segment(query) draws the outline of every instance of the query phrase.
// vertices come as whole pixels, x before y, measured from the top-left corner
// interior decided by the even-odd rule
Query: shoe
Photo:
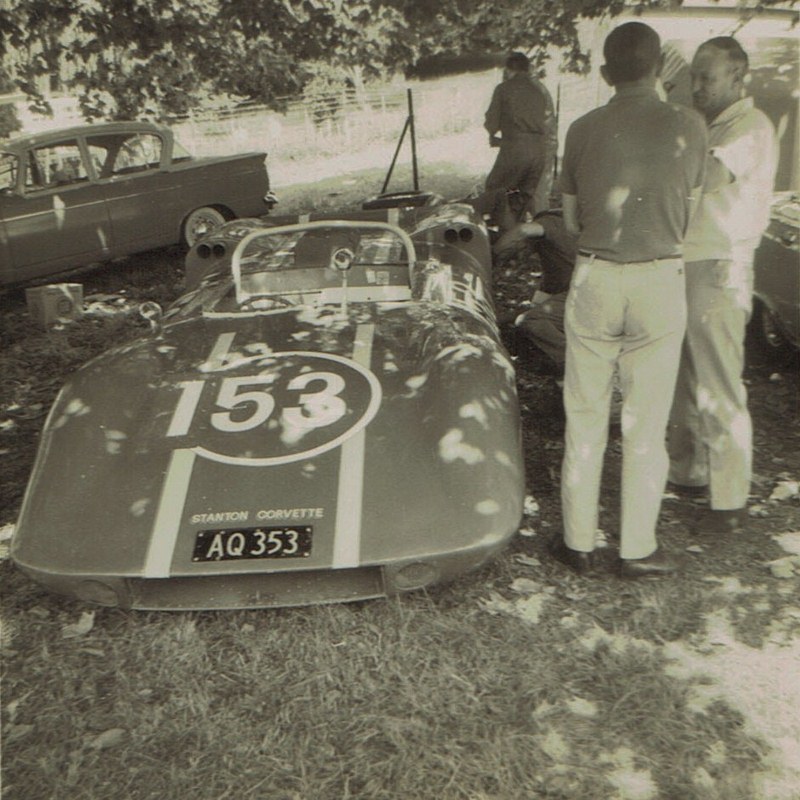
[[[680,496],[688,498],[704,498],[708,493],[708,485],[684,485],[668,481],[666,485],[666,490]]]
[[[550,542],[548,546],[548,550],[553,557],[560,562],[580,574],[586,574],[592,571],[595,565],[594,553],[573,550],[567,546],[560,535],[556,535]]]
[[[671,574],[677,571],[677,565],[673,562],[660,550],[656,549],[654,553],[646,557],[638,559],[619,559],[618,570],[620,577],[626,578],[657,577]]]
[[[725,510],[707,509],[696,519],[691,528],[693,535],[721,535],[741,533],[744,529],[747,516],[746,507],[741,509]]]

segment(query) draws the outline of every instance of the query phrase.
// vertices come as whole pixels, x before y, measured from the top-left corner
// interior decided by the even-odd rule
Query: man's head
[[[518,74],[528,74],[530,69],[530,60],[523,52],[512,52],[506,60],[504,70],[504,78],[507,79]]]
[[[710,39],[698,48],[691,65],[693,106],[710,122],[724,110],[742,97],[744,85],[744,78],[748,70],[748,56],[736,39],[724,36]]]
[[[601,66],[601,72],[606,82],[615,87],[628,84],[646,84],[653,85],[660,72],[662,61],[660,39],[656,31],[644,23],[636,22],[629,22],[616,27],[606,38],[603,49],[605,64]]]

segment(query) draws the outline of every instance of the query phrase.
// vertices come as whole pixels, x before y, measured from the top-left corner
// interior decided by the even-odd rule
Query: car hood
[[[156,336],[110,351],[82,368],[64,388],[50,413],[14,540],[13,555],[19,564],[44,571],[148,577],[263,571],[263,562],[192,561],[198,532],[273,525],[302,525],[314,533],[311,556],[270,562],[269,569],[282,570],[361,566],[501,543],[515,531],[520,518],[524,487],[518,412],[513,370],[506,354],[483,320],[461,311],[423,303],[352,304],[348,310],[303,308],[271,314],[199,317],[169,324]]]

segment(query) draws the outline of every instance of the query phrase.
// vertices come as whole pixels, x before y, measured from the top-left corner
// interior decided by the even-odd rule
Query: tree
[[[407,69],[424,56],[537,49],[540,67],[548,44],[565,48],[567,67],[579,71],[587,67],[587,56],[581,52],[577,35],[577,20],[621,11],[626,0],[466,0],[132,0],[0,0],[0,59],[5,54],[20,88],[36,100],[38,75],[57,73],[62,61],[70,64],[69,87],[78,94],[86,118],[162,117],[186,112],[206,96],[221,93],[280,107],[287,95],[297,94],[310,80],[320,81],[320,64],[325,64],[330,75],[359,91],[366,81]],[[675,0],[642,0],[642,5],[672,4]],[[777,0],[763,0],[764,5],[774,5]]]

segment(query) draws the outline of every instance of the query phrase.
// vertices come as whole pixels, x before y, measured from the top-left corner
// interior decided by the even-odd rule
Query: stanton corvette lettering
[[[249,516],[249,511],[228,511],[224,512],[203,513],[191,515],[190,522],[194,524],[229,522],[243,522],[248,520]]]
[[[313,519],[322,519],[324,515],[324,508],[292,508],[290,509],[261,509],[256,514],[257,520],[290,520]]]

